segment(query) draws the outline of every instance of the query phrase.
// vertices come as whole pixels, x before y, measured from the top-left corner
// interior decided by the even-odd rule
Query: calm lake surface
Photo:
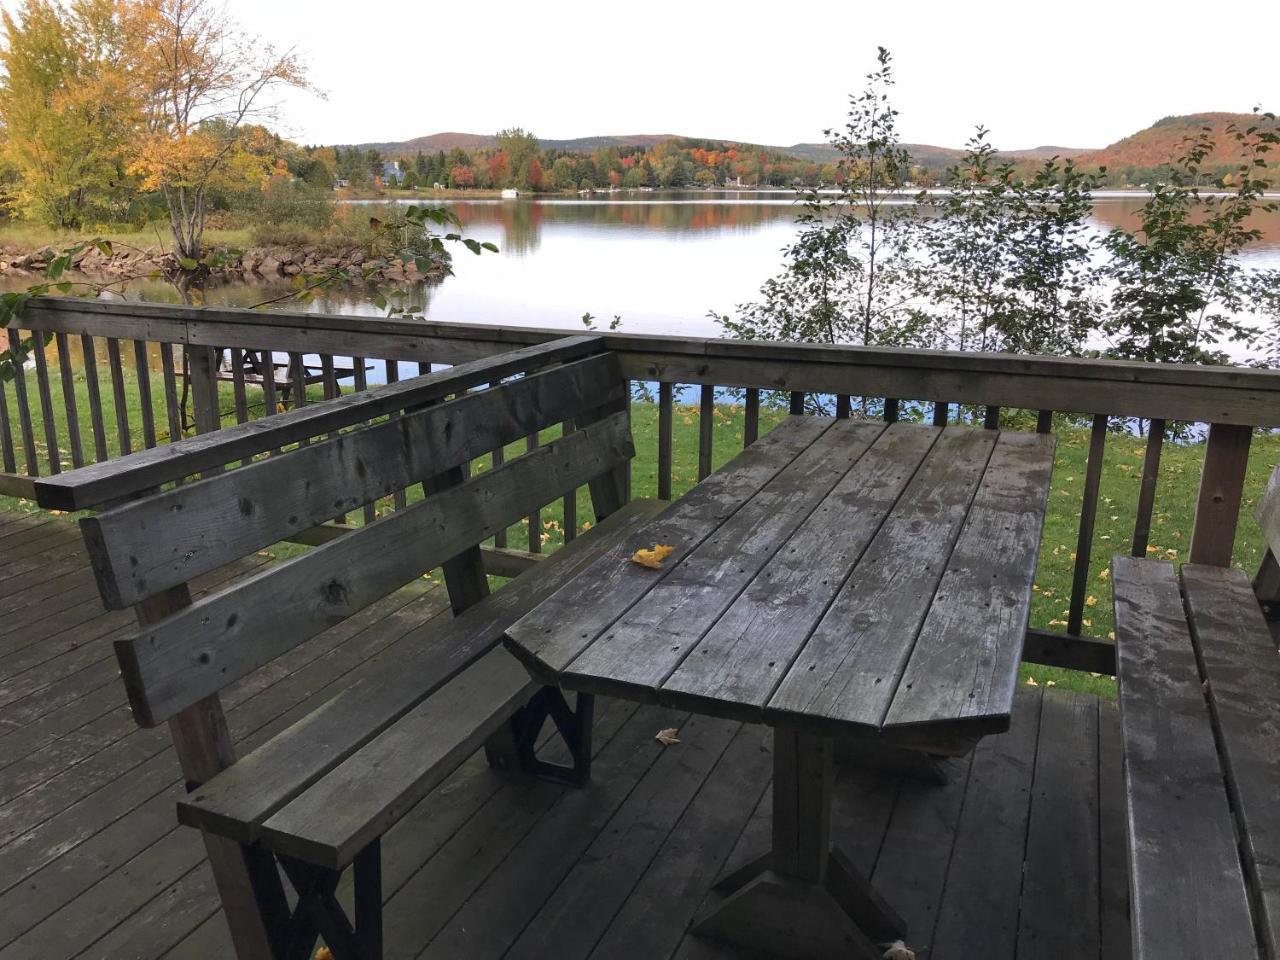
[[[789,192],[721,191],[672,194],[622,193],[581,198],[442,201],[460,216],[467,236],[497,244],[501,253],[475,256],[457,245],[454,255],[455,276],[413,289],[410,307],[436,321],[580,328],[583,313],[595,314],[602,329],[616,314],[627,332],[701,336],[720,336],[720,326],[707,317],[708,311],[731,312],[740,303],[754,299],[761,283],[781,267],[781,249],[793,239],[798,205]],[[264,282],[213,287],[206,292],[209,304],[251,305],[288,290],[287,283]],[[1144,198],[1132,194],[1098,193],[1095,220],[1099,229],[1132,224]],[[375,315],[379,313],[358,290],[328,291],[310,304],[282,308],[320,312]],[[1246,254],[1251,261],[1280,267],[1280,218],[1277,214],[1259,224],[1265,238]],[[128,294],[147,299],[172,300],[172,292],[162,285],[141,284]]]

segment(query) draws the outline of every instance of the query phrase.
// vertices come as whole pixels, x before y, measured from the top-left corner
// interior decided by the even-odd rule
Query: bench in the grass
[[[632,450],[625,379],[595,338],[577,337],[347,396],[50,479],[41,502],[73,508],[122,500],[81,523],[103,599],[112,608],[135,606],[142,632],[115,645],[134,716],[145,727],[168,721],[190,794],[179,805],[179,820],[202,831],[239,956],[278,959],[308,956],[320,935],[339,959],[381,956],[380,837],[439,781],[482,745],[493,762],[580,784],[589,772],[591,700],[581,696],[571,708],[556,688],[539,688],[500,644],[504,629],[602,551],[610,548],[658,510],[656,502],[627,502],[627,477]],[[220,689],[435,567],[443,567],[455,618],[419,628],[341,693],[245,757],[235,758],[219,699]],[[589,485],[598,525],[491,595],[478,544],[583,485]],[[425,499],[192,604],[186,583],[194,577],[417,482],[423,484]],[[472,458],[562,422],[575,429],[496,468],[467,476]],[[569,746],[573,767],[553,766],[535,758],[534,742],[549,716]],[[354,874],[354,917],[346,915],[334,896],[339,876],[350,865]],[[293,443],[301,445],[230,471],[221,465]],[[159,491],[159,485],[204,471],[204,479]],[[279,872],[298,892],[292,910]],[[517,373],[527,375],[486,389],[471,390]]]
[[[1194,960],[1211,957],[1278,957],[1280,945],[1280,657],[1265,613],[1280,601],[1275,572],[1280,546],[1280,471],[1276,471],[1257,511],[1270,548],[1254,583],[1239,569],[1185,563],[1177,574],[1170,563],[1117,556],[1113,561],[1118,676],[1127,798],[1132,930],[1135,956],[1141,960]]]

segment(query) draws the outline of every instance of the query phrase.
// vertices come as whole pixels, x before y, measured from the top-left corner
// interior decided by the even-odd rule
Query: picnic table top
[[[1029,610],[1053,460],[1054,438],[1032,433],[792,416],[673,504],[618,551],[601,559],[507,630],[507,645],[539,679],[570,690],[607,694],[731,718],[843,735],[869,735],[899,745],[960,754],[978,737],[1008,728]],[[631,561],[631,551],[659,544],[675,548],[655,570]]]

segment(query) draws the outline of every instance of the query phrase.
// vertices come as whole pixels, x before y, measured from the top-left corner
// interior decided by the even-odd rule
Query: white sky
[[[488,133],[515,124],[550,139],[602,134],[671,133],[783,145],[823,139],[822,130],[842,120],[847,98],[873,66],[876,44],[888,46],[896,60],[901,133],[907,141],[960,146],[979,121],[991,128],[995,145],[1010,149],[1046,144],[1076,147],[1104,146],[1166,115],[1211,110],[1247,111],[1257,104],[1280,113],[1280,0],[1255,0],[1209,5],[1147,0],[1088,0],[963,3],[787,0],[758,5],[741,2],[650,4],[581,2],[358,3],[323,0],[224,0],[244,28],[279,46],[297,45],[327,100],[290,94],[282,105],[280,132],[303,142],[338,143],[399,140],[440,131]]]

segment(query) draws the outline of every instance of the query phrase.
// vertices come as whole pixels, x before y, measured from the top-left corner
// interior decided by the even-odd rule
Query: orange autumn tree
[[[271,113],[268,92],[281,87],[307,88],[303,66],[293,51],[280,52],[239,28],[220,7],[208,0],[137,0],[128,7],[130,37],[134,45],[133,63],[143,105],[143,133],[137,141],[129,171],[141,177],[143,189],[160,191],[166,203],[175,252],[184,271],[197,272],[202,258],[206,207],[210,191],[254,180],[263,181],[271,170],[244,140],[248,124]]]

